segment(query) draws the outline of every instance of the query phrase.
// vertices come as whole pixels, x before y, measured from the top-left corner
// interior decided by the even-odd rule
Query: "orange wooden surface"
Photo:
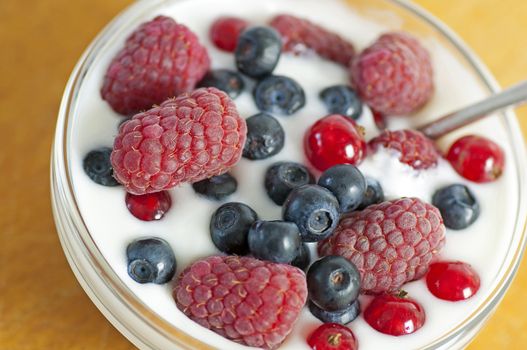
[[[0,230],[0,349],[14,350],[23,349],[133,349],[132,345],[111,326],[90,301],[76,281],[63,255],[55,229],[50,208],[49,183],[49,154],[59,102],[69,74],[80,54],[100,29],[120,10],[133,0],[60,0],[32,1],[0,0],[0,7]],[[482,58],[503,86],[527,78],[527,2],[523,0],[419,0],[418,2],[452,27]],[[493,349],[524,349],[527,342],[527,260],[525,260],[514,283],[497,312],[469,349],[474,350]],[[527,107],[518,110],[524,133],[527,136]]]

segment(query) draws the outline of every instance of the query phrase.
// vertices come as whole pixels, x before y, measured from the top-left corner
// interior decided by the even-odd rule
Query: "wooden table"
[[[83,50],[102,27],[132,0],[63,0],[29,1],[1,0],[0,5],[0,114],[1,149],[0,214],[0,348],[9,350],[28,349],[133,349],[132,345],[101,315],[77,283],[64,257],[55,229],[50,208],[49,183],[49,155],[58,107],[64,87],[71,70]],[[522,0],[418,0],[419,3],[450,25],[485,61],[504,87],[527,77],[527,26],[527,2]],[[527,339],[527,299],[524,292],[527,288],[527,260],[525,260],[515,281],[497,312],[469,349],[524,349]],[[524,134],[527,135],[527,108],[518,109]]]

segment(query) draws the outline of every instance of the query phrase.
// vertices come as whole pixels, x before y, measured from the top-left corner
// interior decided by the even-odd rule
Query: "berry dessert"
[[[506,133],[495,118],[480,121],[476,129],[493,140],[472,135],[471,125],[435,143],[415,129],[429,118],[483,96],[479,83],[440,41],[414,33],[403,32],[366,18],[343,0],[303,0],[306,6],[298,6],[298,0],[269,0],[259,2],[196,0],[191,2],[167,2],[122,25],[114,39],[107,42],[80,85],[69,147],[73,185],[81,214],[97,247],[116,274],[147,308],[204,347],[237,350],[252,348],[294,350],[325,349],[344,350],[410,349],[427,347],[463,323],[489,298],[510,244],[515,212],[510,200],[518,197]]]

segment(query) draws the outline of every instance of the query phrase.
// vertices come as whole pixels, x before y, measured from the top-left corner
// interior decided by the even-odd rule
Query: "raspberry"
[[[343,216],[333,235],[319,244],[319,252],[321,256],[330,255],[340,255],[350,260],[358,269],[361,275],[361,293],[374,294],[395,292],[405,283],[422,277],[426,272],[433,258],[437,255],[444,245],[445,241],[445,228],[439,210],[433,206],[416,198],[404,198],[372,205],[361,211],[352,212]]]
[[[307,20],[290,15],[283,14],[275,17],[271,20],[270,25],[276,29],[282,36],[284,51],[288,51],[298,55],[303,54],[311,50],[325,58],[343,65],[347,67],[355,54],[355,50],[352,44],[341,37],[337,34],[327,30],[322,27]]]
[[[424,105],[432,95],[434,89],[433,82],[433,72],[429,54],[426,50],[416,39],[405,33],[400,32],[384,34],[372,45],[359,54],[351,66],[350,73],[352,83],[356,88],[364,101],[372,108],[385,115],[399,115],[408,114],[416,111]]]
[[[307,287],[304,273],[299,269],[289,265],[266,262],[249,257],[227,256],[212,256],[196,262],[184,270],[176,280],[173,294],[177,307],[192,320],[209,329],[233,341],[249,346],[276,349],[291,331],[303,307],[307,297]]]
[[[381,147],[393,150],[399,153],[399,160],[403,163],[410,165],[415,169],[427,169],[436,166],[440,155],[434,143],[423,134],[415,130],[401,130],[391,131],[387,130],[369,141],[369,147],[374,151]]]
[[[215,46],[224,51],[230,52],[234,52],[236,48],[237,43],[240,33],[248,27],[249,23],[243,19],[235,17],[220,17],[213,23],[210,29],[209,35],[211,40],[215,45]]]
[[[155,104],[159,104],[168,98],[176,96],[184,92],[191,91],[207,72],[210,64],[209,56],[205,48],[200,44],[196,35],[185,26],[177,23],[173,19],[163,16],[159,16],[151,21],[144,23],[127,38],[124,48],[113,58],[106,73],[101,91],[102,98],[106,100],[117,113],[128,115],[151,108]]]
[[[166,100],[159,106],[138,114],[120,126],[119,133],[115,139],[111,160],[115,176],[125,187],[127,191],[133,194],[142,194],[156,192],[173,187],[183,182],[195,182],[224,173],[240,159],[245,141],[247,128],[245,120],[240,117],[233,101],[223,92],[215,88],[201,88],[189,93],[185,93],[173,99]]]

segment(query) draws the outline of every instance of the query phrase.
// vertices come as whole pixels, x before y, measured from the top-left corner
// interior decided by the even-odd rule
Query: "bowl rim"
[[[126,337],[141,348],[159,349],[146,334],[131,331],[140,325],[152,331],[167,344],[175,345],[183,349],[213,349],[213,347],[189,335],[159,316],[142,302],[115,273],[95,244],[83,219],[74,194],[68,154],[68,139],[74,99],[87,70],[99,50],[112,36],[116,30],[124,25],[147,6],[153,8],[162,4],[166,0],[141,0],[131,5],[115,17],[95,38],[82,55],[72,72],[65,89],[59,111],[51,159],[51,175],[52,207],[59,237],[70,266],[85,291],[100,310]],[[520,193],[526,193],[527,181],[527,157],[524,143],[517,119],[513,111],[509,109],[501,113],[507,131],[511,139],[512,150],[515,160],[519,194],[516,221],[514,227],[514,236],[520,236],[510,264],[505,271],[500,270],[501,279],[492,292],[473,313],[452,330],[421,349],[433,349],[462,340],[467,332],[474,331],[469,340],[475,335],[475,331],[502,299],[517,272],[527,241],[527,198]],[[462,56],[480,77],[481,81],[490,92],[498,92],[499,85],[488,69],[464,42],[446,25],[421,7],[406,0],[382,0],[396,5],[422,20],[442,35]],[[116,313],[116,305],[111,307],[101,299],[109,296],[113,297],[113,301],[125,311]],[[189,0],[171,0],[177,2],[181,2]],[[123,318],[124,312],[129,319]]]

